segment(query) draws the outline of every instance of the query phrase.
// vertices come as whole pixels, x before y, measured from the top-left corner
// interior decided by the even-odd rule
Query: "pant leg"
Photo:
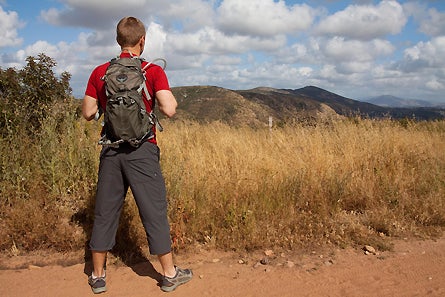
[[[127,155],[124,167],[125,174],[139,210],[140,217],[146,232],[150,251],[150,253],[158,255],[167,253],[171,251],[171,247],[170,228],[167,215],[167,204],[165,182],[161,172],[159,161],[159,148],[155,145],[151,143],[145,143],[140,147]]]
[[[115,244],[115,238],[119,223],[119,219],[122,209],[124,201],[128,188],[126,181],[121,169],[121,154],[109,148],[104,148],[101,154],[96,195],[95,206],[95,215],[92,234],[90,242],[90,250],[103,251],[111,250]]]

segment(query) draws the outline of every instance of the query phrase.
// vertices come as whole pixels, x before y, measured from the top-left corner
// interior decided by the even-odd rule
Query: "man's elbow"
[[[160,111],[166,116],[169,118],[173,117],[176,113],[176,109],[178,105],[176,101],[177,100],[172,100],[166,104],[160,104],[159,107]]]
[[[98,110],[97,100],[89,96],[85,96],[82,103],[82,116],[88,121],[90,121],[95,118],[95,116]]]
[[[89,108],[85,106],[83,106],[82,111],[82,115],[85,120],[90,121],[95,118],[97,111],[97,109],[95,110],[92,108],[91,107]]]
[[[96,113],[92,114],[85,111],[82,111],[82,114],[83,118],[87,120],[87,121],[91,121],[93,118],[94,120],[95,114]]]
[[[173,108],[162,108],[160,109],[163,114],[169,118],[173,117],[176,113],[176,109],[175,107]]]

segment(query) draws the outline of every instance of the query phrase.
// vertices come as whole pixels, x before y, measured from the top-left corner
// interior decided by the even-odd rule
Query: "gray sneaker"
[[[98,294],[101,293],[106,292],[107,288],[106,287],[106,275],[105,275],[102,277],[93,278],[91,274],[88,279],[88,282],[94,294]]]
[[[164,276],[162,279],[161,288],[162,291],[166,292],[170,292],[174,290],[180,285],[184,284],[191,280],[193,275],[192,270],[188,269],[179,269],[181,268],[175,266],[176,271],[176,275],[172,278]]]

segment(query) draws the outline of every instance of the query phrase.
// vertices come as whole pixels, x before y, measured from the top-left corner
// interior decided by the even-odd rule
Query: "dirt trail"
[[[164,293],[158,288],[156,279],[160,264],[153,258],[151,262],[141,263],[130,267],[121,265],[108,265],[107,292],[99,296],[137,297],[142,296],[209,296],[240,296],[244,297],[255,296],[380,296],[445,296],[445,237],[436,240],[416,241],[396,241],[393,251],[380,253],[376,255],[366,255],[360,250],[349,249],[294,255],[286,254],[272,255],[267,265],[257,263],[264,255],[241,256],[236,254],[202,251],[192,255],[180,255],[175,258],[178,264],[192,268],[194,272],[194,279],[171,293]],[[87,282],[88,265],[78,264],[66,267],[55,264],[43,267],[31,266],[21,269],[0,269],[0,296],[5,297],[21,296],[38,297],[64,296],[66,297],[93,296]],[[0,267],[12,267],[23,264],[24,258],[0,256]]]

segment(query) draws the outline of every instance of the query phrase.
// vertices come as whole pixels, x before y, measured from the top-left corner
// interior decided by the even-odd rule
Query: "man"
[[[152,137],[137,148],[126,144],[120,144],[118,148],[104,147],[101,153],[96,198],[94,223],[90,243],[94,269],[89,279],[89,283],[94,293],[101,293],[106,291],[106,274],[104,268],[107,253],[114,245],[120,214],[128,188],[132,190],[146,233],[151,254],[157,255],[163,270],[163,277],[161,287],[162,291],[173,291],[176,287],[189,281],[192,277],[192,270],[174,267],[171,250],[170,228],[167,216],[167,205],[165,183],[159,166],[159,149],[156,141],[156,137]],[[153,110],[156,102],[160,111],[168,117],[172,117],[176,113],[177,102],[170,89],[167,77],[162,68],[153,64],[146,69],[146,84],[152,100],[144,100],[148,112]],[[120,57],[140,56],[144,49],[146,32],[144,24],[139,20],[133,17],[125,17],[117,24],[117,35],[116,39],[121,48]],[[110,62],[97,66],[90,75],[82,105],[83,117],[89,121],[94,119],[99,106],[105,111],[107,99],[103,77]],[[153,127],[153,134],[156,134],[156,127]],[[148,62],[143,62],[143,67]]]

